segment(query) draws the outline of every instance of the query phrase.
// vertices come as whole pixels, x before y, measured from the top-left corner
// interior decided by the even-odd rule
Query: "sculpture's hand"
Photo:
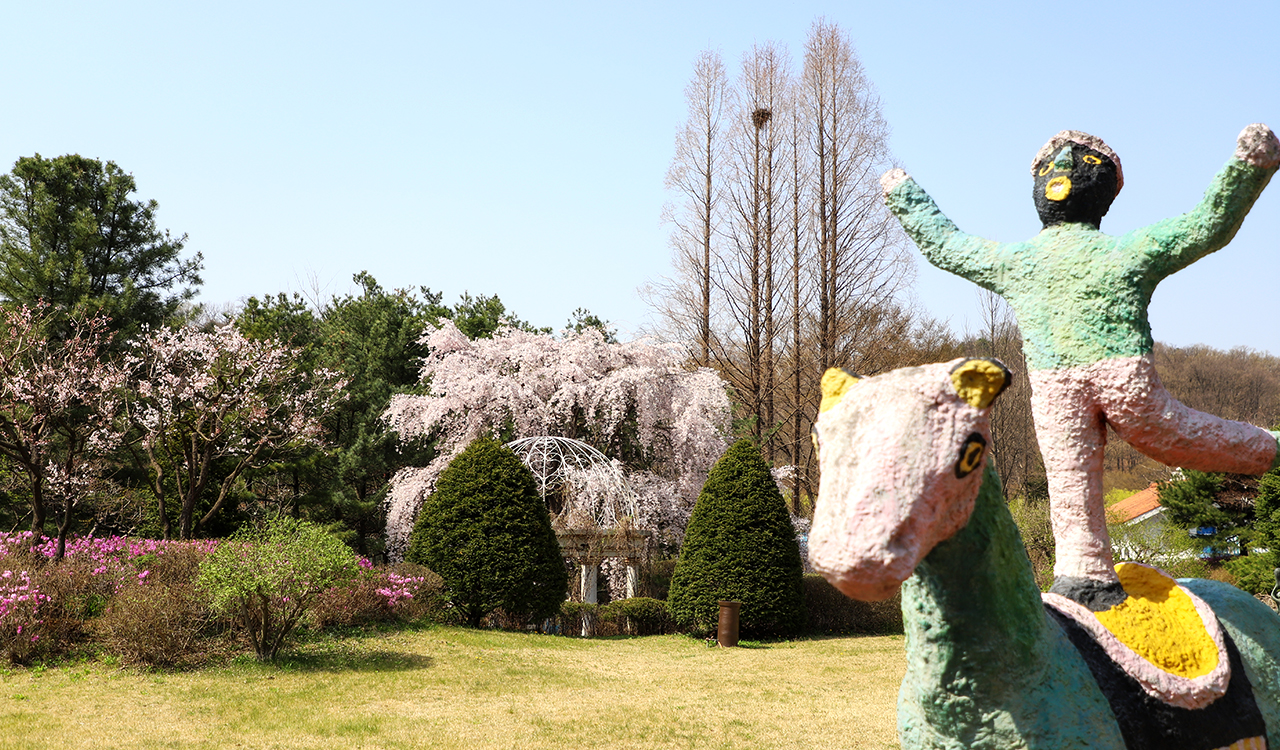
[[[1236,157],[1254,166],[1270,169],[1274,169],[1280,165],[1280,142],[1274,132],[1264,124],[1256,123],[1246,127],[1239,136],[1237,142]],[[881,177],[882,185],[885,178]]]
[[[880,182],[884,195],[887,196],[895,187],[909,179],[909,175],[903,170],[899,168],[893,168],[884,173],[880,178]]]

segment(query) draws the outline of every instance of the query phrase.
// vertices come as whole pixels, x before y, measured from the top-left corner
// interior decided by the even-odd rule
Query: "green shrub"
[[[675,626],[665,601],[646,597],[633,597],[612,602],[601,609],[599,615],[600,625],[608,628],[609,632],[600,634],[654,635],[671,632]]]
[[[213,618],[205,595],[189,580],[184,583],[169,583],[158,581],[125,584],[111,601],[98,626],[103,645],[108,652],[117,655],[126,663],[168,666],[189,660],[196,651],[194,647]]]
[[[668,597],[673,573],[677,563],[676,559],[652,560],[641,569],[638,595],[666,601]]]
[[[406,559],[426,566],[443,578],[450,600],[468,625],[478,628],[485,617],[501,609],[507,625],[533,624],[555,615],[566,596],[568,577],[547,510],[539,494],[533,475],[510,450],[490,438],[479,438],[458,455],[440,475],[436,488],[420,510]]]
[[[597,628],[601,606],[597,604],[567,600],[562,602],[558,614],[555,631],[562,635],[571,636],[577,636],[585,632],[591,635],[599,634]]]
[[[1279,559],[1274,551],[1231,559],[1225,562],[1224,567],[1236,580],[1235,585],[1252,594],[1270,594],[1276,585],[1275,572]]]
[[[208,595],[214,609],[231,614],[248,636],[259,660],[273,660],[284,640],[323,592],[358,576],[357,556],[346,545],[317,526],[291,518],[280,518],[266,523],[257,529],[243,528],[200,562],[197,586]]]
[[[667,604],[677,624],[700,634],[713,631],[718,623],[719,600],[740,601],[740,634],[751,637],[788,635],[798,632],[803,625],[804,614],[801,561],[796,537],[783,498],[757,448],[745,439],[733,445],[712,468],[690,518],[683,547],[672,578]]]
[[[852,599],[844,595],[819,574],[805,574],[803,580],[808,632],[816,634],[880,634],[903,633],[900,595],[896,595],[884,601],[865,602]]]

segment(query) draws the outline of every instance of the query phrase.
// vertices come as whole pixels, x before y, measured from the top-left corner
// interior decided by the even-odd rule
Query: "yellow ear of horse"
[[[822,398],[819,411],[821,413],[825,412],[839,403],[851,387],[858,382],[860,378],[840,368],[829,368],[824,374],[821,380]]]
[[[995,360],[987,359],[968,359],[952,370],[951,375],[953,386],[961,399],[976,408],[987,408],[1008,385],[1011,379],[1011,374],[1003,364]]]

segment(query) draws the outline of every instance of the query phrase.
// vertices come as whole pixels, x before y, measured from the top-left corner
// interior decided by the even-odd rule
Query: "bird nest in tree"
[[[619,464],[588,444],[568,438],[541,436],[516,440],[506,444],[534,474],[539,490],[552,516],[552,525],[557,529],[612,529],[629,527],[639,513],[637,496],[624,477]]]

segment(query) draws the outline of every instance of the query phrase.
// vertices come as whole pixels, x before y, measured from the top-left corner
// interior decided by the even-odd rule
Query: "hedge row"
[[[808,574],[803,577],[804,600],[807,625],[803,632],[809,635],[902,634],[903,628],[899,596],[880,602],[862,602],[847,598],[818,574]],[[558,617],[543,625],[546,631],[569,636],[581,635],[586,624],[588,633],[595,636],[650,635],[682,632],[671,616],[666,601],[645,597],[636,597],[601,605],[578,602],[563,602]]]

